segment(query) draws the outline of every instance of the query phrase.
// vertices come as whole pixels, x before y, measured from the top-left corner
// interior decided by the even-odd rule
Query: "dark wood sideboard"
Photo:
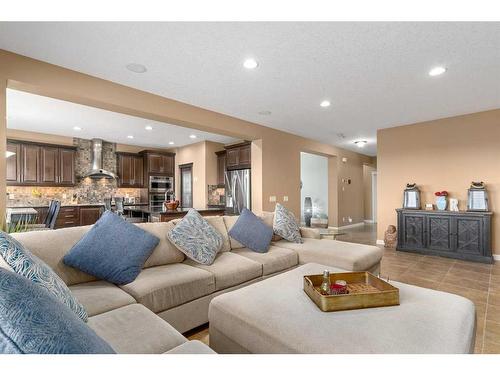
[[[491,212],[467,212],[463,211],[457,212],[433,210],[433,211],[402,209],[397,209],[398,237],[397,250],[452,258],[487,263],[493,263],[491,245]]]

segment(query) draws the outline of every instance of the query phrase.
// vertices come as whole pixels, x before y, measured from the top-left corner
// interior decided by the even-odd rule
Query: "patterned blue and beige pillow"
[[[167,235],[170,241],[182,252],[189,258],[201,264],[209,265],[212,264],[218,252],[221,248],[223,244],[223,236],[205,220],[195,209],[191,209],[185,216]]]
[[[87,325],[56,297],[40,284],[34,283],[17,273],[0,268],[0,353],[5,354],[112,354],[116,352]]]
[[[286,209],[285,207],[278,203],[275,208],[275,212],[273,226],[274,233],[280,236],[284,239],[290,242],[303,243],[302,236],[301,238],[300,228],[292,212]]]
[[[0,231],[0,255],[13,271],[44,288],[74,312],[80,318],[85,322],[89,319],[85,309],[72,294],[66,285],[52,269],[28,250],[20,243],[9,235]]]

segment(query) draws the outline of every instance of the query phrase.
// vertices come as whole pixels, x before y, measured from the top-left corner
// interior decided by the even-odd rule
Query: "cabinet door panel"
[[[144,177],[143,168],[143,158],[141,157],[134,157],[133,160],[134,166],[133,185],[136,187],[143,187],[144,183],[143,181]]]
[[[430,249],[439,250],[450,251],[452,250],[451,231],[451,217],[428,217],[428,246]]]
[[[217,156],[217,163],[218,179],[217,177],[218,184],[225,184],[225,180],[226,160],[226,156],[225,154],[221,154]]]
[[[163,159],[161,155],[149,154],[148,157],[148,172],[151,173],[162,173],[164,172]]]
[[[80,210],[80,225],[84,226],[85,225],[91,225],[93,224],[99,219],[101,215],[102,209],[101,207],[81,207]]]
[[[66,185],[75,185],[75,169],[74,165],[75,161],[75,151],[67,149],[59,149],[59,184]]]
[[[129,186],[132,184],[133,176],[133,161],[131,156],[127,155],[120,155],[119,158],[119,172],[120,186]]]
[[[481,255],[482,251],[482,231],[481,226],[482,222],[480,218],[457,218],[456,225],[457,226],[456,230],[457,242],[456,246],[457,248],[457,252],[461,253],[476,254]]]
[[[173,157],[168,155],[163,155],[165,156],[162,156],[164,168],[164,173],[165,173],[170,176],[173,176],[174,174],[174,159]]]
[[[251,150],[250,145],[246,145],[248,146],[243,146],[240,148],[239,149],[239,164],[242,165],[250,165],[251,161]]]
[[[226,163],[227,167],[237,167],[239,164],[239,149],[237,148],[233,148],[235,149],[228,149],[226,155]]]
[[[55,147],[40,147],[40,183],[48,185],[54,185],[58,183],[59,177],[59,170],[58,166],[59,158],[59,149]]]
[[[21,178],[20,173],[20,168],[21,148],[20,144],[14,143],[7,143],[7,148],[5,149],[9,152],[15,153],[6,159],[6,180],[8,184],[10,182],[15,183],[19,183]]]
[[[404,246],[410,248],[425,248],[425,224],[423,216],[404,216],[403,220],[405,221],[404,227],[405,231],[403,234]]]
[[[34,145],[30,145],[26,144],[21,146],[22,160],[22,165],[21,182],[28,183],[38,183],[40,179],[39,172],[40,146]]]

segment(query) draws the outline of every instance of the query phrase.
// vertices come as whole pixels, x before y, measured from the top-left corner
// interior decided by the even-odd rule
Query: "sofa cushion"
[[[78,284],[69,287],[74,296],[83,304],[89,316],[93,316],[99,314],[130,304],[136,303],[136,300],[131,296],[115,285],[105,281],[95,281],[86,283]]]
[[[117,284],[126,284],[132,282],[140,272],[144,264],[159,242],[159,238],[130,223],[111,211],[106,211],[101,217],[83,237],[63,258],[65,264],[81,270],[104,280]]]
[[[301,236],[299,226],[292,212],[291,212],[283,206],[278,203],[276,205],[273,225],[273,229],[276,234],[280,236],[284,239],[291,242],[298,243],[303,243]]]
[[[65,254],[90,230],[92,226],[81,226],[54,230],[25,232],[12,234],[12,237],[16,239],[36,256],[46,263],[67,285],[69,285],[96,280],[96,277],[88,274],[69,266],[65,265],[62,260]]]
[[[19,274],[0,268],[0,353],[23,354],[53,354],[66,353],[70,354],[114,353],[113,349],[66,306],[39,284],[34,283]]]
[[[274,246],[290,249],[298,253],[300,264],[311,263],[318,263],[351,271],[361,271],[368,270],[380,262],[383,255],[383,250],[375,246],[344,242],[333,240],[304,238],[302,244],[293,243],[283,240],[275,243]]]
[[[172,222],[157,222],[153,223],[140,223],[136,225],[140,228],[159,238],[159,243],[154,249],[152,253],[145,263],[143,268],[182,262],[185,258],[184,254],[175,247],[167,237],[167,233],[175,226]]]
[[[61,278],[47,265],[41,260],[35,256],[19,242],[6,233],[0,231],[0,255],[11,268],[15,272],[32,282],[39,285],[54,296],[76,314],[82,321],[87,321],[88,316],[85,309],[73,295]]]
[[[229,252],[218,254],[213,264],[209,265],[205,265],[199,264],[189,259],[184,262],[185,264],[208,271],[215,276],[215,284],[216,290],[222,290],[262,276],[262,265],[242,256]]]
[[[227,231],[229,232],[232,228],[236,222],[238,220],[239,216],[224,216],[223,218]],[[239,249],[240,248],[244,248],[245,246],[230,236],[229,235],[231,250]]]
[[[229,232],[230,237],[235,239],[240,243],[252,250],[261,253],[267,252],[273,236],[273,230],[268,226],[259,218],[249,210],[244,207],[240,216]]]
[[[88,325],[101,337],[109,343],[118,354],[160,354],[180,345],[188,340],[165,321],[143,306],[139,304],[132,304],[89,318]]]
[[[233,253],[245,257],[262,265],[263,275],[264,276],[270,275],[274,273],[286,270],[295,266],[298,264],[298,256],[295,251],[270,245],[268,252],[264,253],[258,253],[246,248],[234,250]]]
[[[224,220],[223,216],[205,216],[204,219],[221,234],[223,241],[222,246],[219,251],[219,253],[222,252],[231,251],[230,239],[228,231],[224,222]]]
[[[168,233],[168,237],[173,244],[189,258],[201,264],[210,265],[214,260],[216,255],[222,247],[223,243],[223,239],[222,234],[211,225],[194,209],[190,209],[181,221],[175,225],[173,229]]]
[[[197,340],[191,340],[180,345],[163,354],[218,354],[208,346],[201,342]]]
[[[134,282],[119,287],[135,298],[137,301],[156,313],[160,312],[212,293],[215,291],[215,280],[213,275],[209,272],[181,263],[176,263],[163,266],[159,266],[145,269],[141,272]]]

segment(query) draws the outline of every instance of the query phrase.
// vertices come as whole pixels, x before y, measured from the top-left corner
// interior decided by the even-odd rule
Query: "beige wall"
[[[372,207],[372,172],[376,171],[376,168],[372,165],[363,165],[363,176],[364,198],[364,220],[373,220]]]
[[[224,145],[219,143],[205,141],[177,148],[172,151],[176,153],[175,186],[176,184],[177,199],[181,200],[180,181],[180,172],[179,165],[193,163],[193,208],[203,208],[207,205],[208,191],[208,184],[217,184],[217,160],[215,152],[224,149]]]
[[[269,196],[276,195],[279,202],[283,202],[283,196],[288,196],[290,201],[283,203],[300,216],[300,151],[323,154],[332,157],[336,162],[337,186],[342,175],[350,175],[354,183],[345,191],[338,189],[338,197],[330,197],[329,201],[338,202],[338,214],[339,218],[350,216],[356,221],[361,221],[364,215],[362,200],[362,164],[372,162],[371,158],[366,156],[249,122],[128,87],[53,65],[0,50],[0,148],[5,149],[5,91],[8,87],[60,99],[158,121],[254,141],[258,139],[262,158],[261,171],[257,165],[252,171],[252,176],[261,176],[253,179],[263,184],[256,188],[252,182],[253,193],[261,191],[261,199],[252,199],[256,204],[260,203],[261,207],[253,206],[254,210],[273,210],[274,203],[269,202]],[[5,210],[5,183],[0,186],[0,213]],[[5,161],[4,152],[0,155],[1,181],[5,181]],[[347,157],[348,163],[341,163],[342,157]]]
[[[378,171],[378,238],[382,239],[387,225],[396,223],[395,209],[401,207],[403,191],[406,183],[416,182],[421,190],[422,206],[426,203],[435,203],[434,191],[447,190],[452,197],[459,199],[459,209],[466,209],[467,190],[471,181],[485,181],[489,195],[490,210],[496,213],[500,206],[500,109],[399,127],[379,130],[378,137],[377,167]],[[493,215],[492,246],[495,253],[500,255],[500,220]]]

